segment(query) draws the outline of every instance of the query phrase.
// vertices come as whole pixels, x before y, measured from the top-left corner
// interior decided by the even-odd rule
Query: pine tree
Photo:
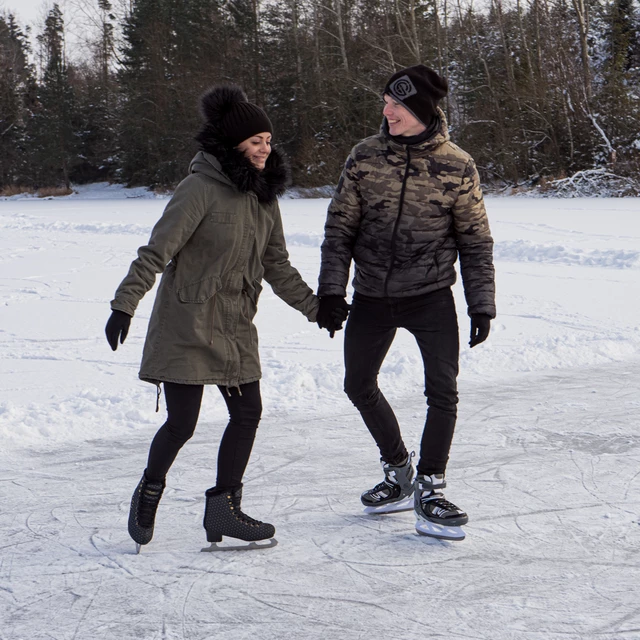
[[[607,166],[609,170],[626,172],[630,168],[625,166],[625,155],[637,134],[638,100],[633,89],[634,81],[632,66],[634,38],[633,15],[632,3],[627,0],[610,0],[606,3],[593,5],[590,12],[592,40],[592,72],[594,77],[591,103],[590,123],[592,134],[585,156],[589,156],[592,167]]]
[[[28,118],[28,99],[33,87],[33,70],[28,61],[29,45],[26,35],[17,24],[13,15],[0,15],[0,189],[13,184],[26,182],[26,162],[25,149],[26,125]]]
[[[99,17],[99,29],[96,37],[92,44],[92,58],[74,72],[74,87],[77,103],[77,133],[80,162],[74,169],[72,176],[74,182],[83,182],[114,179],[116,167],[118,105],[116,80],[114,70],[114,25],[115,17],[112,12],[112,4],[107,0],[98,0]]]
[[[127,184],[161,185],[175,185],[184,175],[196,148],[193,139],[199,128],[198,97],[211,84],[236,78],[227,71],[238,57],[231,47],[229,17],[220,5],[234,4],[215,0],[192,0],[186,3],[181,0],[134,0],[131,12],[124,24],[124,47],[122,53],[122,67],[118,75],[122,97],[121,121],[119,129],[121,177]]]
[[[46,17],[43,32],[37,38],[42,69],[42,76],[38,86],[37,101],[30,123],[30,170],[36,187],[64,185],[69,190],[71,181],[71,173],[78,161],[77,152],[77,140],[75,130],[75,100],[70,81],[70,70],[65,58],[64,47],[64,19],[58,4],[54,4]]]
[[[214,83],[235,82],[243,86],[250,100],[264,107],[275,125],[275,142],[284,146],[292,161],[295,182],[306,187],[335,183],[349,149],[359,140],[378,131],[381,119],[380,91],[389,75],[402,67],[422,62],[449,78],[450,95],[442,104],[451,125],[452,138],[475,157],[483,179],[508,184],[568,174],[615,161],[616,170],[633,176],[639,170],[640,156],[637,123],[640,118],[640,17],[634,0],[490,0],[482,12],[463,0],[135,0],[113,3],[124,14],[120,25],[112,14],[111,0],[94,0],[100,14],[90,56],[74,69],[65,63],[62,15],[56,6],[50,13],[39,43],[40,70],[37,96],[24,78],[13,85],[2,62],[8,42],[28,44],[15,28],[0,25],[0,86],[2,111],[0,178],[4,183],[20,173],[20,162],[7,154],[19,152],[19,126],[9,127],[9,120],[27,123],[31,177],[40,184],[114,178],[130,184],[173,186],[183,177],[196,147],[193,138],[200,126],[198,104],[201,93]],[[121,32],[123,45],[115,52],[114,37]]]

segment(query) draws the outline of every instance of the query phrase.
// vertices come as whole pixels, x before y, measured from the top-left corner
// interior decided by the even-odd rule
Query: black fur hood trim
[[[252,191],[257,197],[259,202],[268,204],[274,201],[285,192],[290,183],[290,171],[284,155],[278,148],[273,148],[267,160],[265,170],[258,170],[243,154],[235,148],[230,148],[223,144],[209,125],[205,125],[202,131],[196,138],[200,145],[201,150],[214,156],[220,164],[223,172],[242,193]]]

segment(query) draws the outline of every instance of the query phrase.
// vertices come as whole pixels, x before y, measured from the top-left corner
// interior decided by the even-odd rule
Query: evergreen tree
[[[25,151],[26,126],[28,119],[28,99],[33,87],[33,70],[28,62],[29,45],[26,35],[17,24],[13,15],[0,15],[0,189],[13,184],[26,182],[27,173]]]
[[[640,119],[640,18],[635,0],[489,0],[482,11],[461,0],[129,0],[112,4],[113,0],[90,0],[97,3],[99,17],[91,51],[80,66],[70,67],[64,59],[64,26],[59,8],[54,6],[38,39],[40,63],[38,91],[34,92],[26,61],[27,39],[6,16],[0,23],[0,179],[3,184],[28,175],[37,184],[117,178],[128,184],[174,186],[183,176],[196,148],[193,138],[200,126],[199,97],[212,83],[235,82],[243,86],[250,100],[264,107],[275,124],[275,143],[283,145],[291,160],[295,184],[309,186],[335,183],[347,154],[355,142],[378,131],[381,120],[381,90],[390,74],[405,66],[423,62],[449,78],[450,96],[443,102],[454,140],[474,156],[484,180],[511,184],[566,175],[605,164],[628,176],[640,170],[640,146],[637,123]],[[21,144],[29,149],[29,171],[21,171],[20,156]]]
[[[134,0],[131,13],[125,20],[122,65],[119,75],[122,98],[121,121],[119,135],[121,179],[129,184],[174,185],[183,177],[196,148],[193,139],[199,127],[198,97],[209,85],[229,79],[224,65],[233,64],[234,52],[229,50],[228,20],[221,8],[222,0],[195,0],[185,3],[180,0]]]
[[[46,17],[43,32],[37,38],[42,69],[42,76],[38,86],[37,100],[30,124],[30,168],[35,186],[60,186],[70,187],[72,171],[78,162],[74,96],[70,81],[70,70],[65,58],[64,47],[64,19],[58,4],[54,4]]]
[[[117,86],[113,67],[114,45],[114,25],[115,17],[112,12],[112,4],[107,0],[97,0],[99,12],[99,28],[97,36],[93,43],[91,59],[74,72],[73,87],[77,102],[77,131],[80,161],[73,171],[72,177],[74,182],[86,182],[100,180],[110,180],[115,177],[116,165],[117,125],[118,117]]]
[[[638,120],[640,116],[640,96],[637,90],[640,78],[640,69],[633,68],[638,36],[633,5],[630,0],[611,0],[606,4],[598,7],[594,14],[594,70],[595,75],[593,105],[602,134],[593,138],[591,153],[594,165],[606,165],[610,168],[630,174],[634,169],[632,158],[635,154],[637,170],[638,152],[636,140],[638,136]]]
[[[611,25],[610,30],[611,64],[612,68],[626,74],[630,70],[632,62],[632,56],[637,43],[633,37],[637,35],[634,28],[634,10],[632,0],[613,0],[610,7],[610,17]]]

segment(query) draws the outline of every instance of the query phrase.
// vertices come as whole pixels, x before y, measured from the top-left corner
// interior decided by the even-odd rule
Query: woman
[[[147,466],[132,498],[128,528],[138,550],[152,539],[156,510],[165,486],[165,477],[182,445],[194,434],[205,384],[217,384],[228,407],[230,419],[219,446],[216,485],[207,491],[204,524],[208,542],[220,542],[223,535],[250,541],[271,539],[276,531],[272,525],[249,518],[241,511],[242,479],[251,452],[262,409],[259,382],[261,374],[254,318],[263,277],[284,301],[314,322],[319,301],[289,262],[277,199],[285,189],[288,174],[283,157],[271,147],[272,125],[263,109],[249,102],[239,86],[216,86],[202,97],[201,111],[206,123],[197,138],[201,149],[190,164],[190,175],[181,182],[153,230],[148,245],[142,247],[111,302],[112,313],[105,330],[112,349],[124,341],[138,302],[153,285],[157,273],[163,273],[148,327],[139,377],[164,389],[168,416],[151,443]]]

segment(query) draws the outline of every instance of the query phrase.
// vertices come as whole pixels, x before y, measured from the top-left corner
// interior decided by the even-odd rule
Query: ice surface
[[[459,421],[448,471],[447,496],[470,515],[465,541],[449,543],[417,535],[412,512],[372,516],[361,513],[360,492],[382,479],[376,450],[357,413],[342,392],[342,333],[331,339],[265,288],[257,317],[263,365],[264,415],[246,478],[243,507],[248,514],[275,523],[279,545],[271,550],[202,554],[204,491],[214,483],[217,446],[225,421],[225,406],[216,388],[207,389],[196,436],[184,448],[169,475],[152,542],[137,556],[126,526],[129,501],[145,463],[148,444],[164,415],[155,413],[155,389],[135,377],[154,293],[144,298],[125,344],[113,354],[103,337],[110,297],[167,201],[104,186],[61,199],[12,198],[0,205],[0,640],[204,639],[385,639],[389,637],[513,640],[640,638],[639,584],[640,384],[640,200],[487,199],[496,245],[499,314],[487,344],[468,350],[468,323],[461,286],[455,286],[462,336]],[[421,362],[411,336],[400,331],[381,372],[380,384],[397,412],[408,446],[417,448],[424,418]],[[327,200],[282,200],[282,208],[292,261],[314,287]]]

